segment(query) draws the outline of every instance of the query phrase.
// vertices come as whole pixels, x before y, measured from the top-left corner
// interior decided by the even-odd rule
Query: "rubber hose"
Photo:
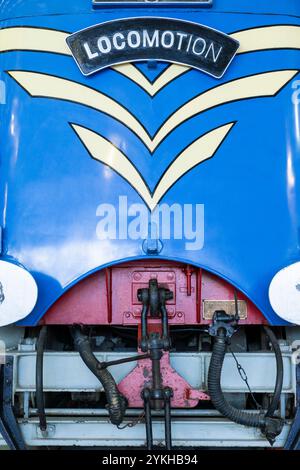
[[[279,405],[282,390],[283,382],[283,360],[279,344],[275,335],[273,331],[269,327],[263,326],[264,330],[268,337],[272,345],[275,354],[277,371],[275,388],[271,403],[267,411],[266,416],[271,417],[273,416]]]
[[[281,358],[281,352],[279,348],[274,349],[276,356],[278,367],[274,397],[271,404],[266,414],[257,414],[236,409],[225,399],[221,386],[221,374],[226,351],[226,332],[224,328],[220,328],[215,340],[208,373],[208,389],[211,400],[216,409],[224,416],[232,421],[246,426],[260,428],[264,430],[273,422],[274,426],[274,419],[271,417],[277,407],[278,401],[278,397],[280,398],[282,383],[282,360],[279,359],[279,352]],[[277,341],[275,336],[269,335],[269,331],[266,331],[273,345],[273,340]],[[280,426],[278,421],[278,434],[279,432]]]
[[[82,359],[86,365],[97,378],[102,385],[107,398],[109,415],[112,424],[117,425],[121,424],[124,418],[126,408],[127,400],[118,390],[116,382],[110,373],[106,368],[102,368],[101,364],[94,355],[92,351],[89,339],[86,335],[81,332],[79,328],[74,328],[72,331],[74,343]]]
[[[47,326],[42,326],[37,342],[36,367],[36,401],[38,413],[39,421],[39,426],[42,431],[46,431],[47,427],[47,422],[45,412],[44,396],[43,385],[43,361],[44,351],[47,335]]]

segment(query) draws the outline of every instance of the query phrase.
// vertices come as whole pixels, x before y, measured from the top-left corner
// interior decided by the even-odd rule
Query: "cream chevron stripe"
[[[39,28],[25,27],[13,27],[0,30],[0,53],[3,52],[18,50],[41,52],[46,52],[71,56],[71,52],[67,45],[66,40],[68,33],[59,31]],[[149,95],[153,96],[165,85],[171,80],[184,73],[189,67],[173,64],[170,73],[164,73],[152,84],[135,66],[130,63],[116,65],[112,67],[115,70],[133,81],[143,88]]]
[[[204,161],[214,156],[219,147],[228,134],[235,123],[231,122],[211,131],[197,139],[178,155],[161,178],[153,193],[151,193],[148,187],[140,174],[124,153],[123,153],[110,142],[95,132],[78,125],[72,124],[74,130],[92,157],[102,163],[110,167],[119,174],[138,192],[152,212],[170,188],[185,174],[190,170]]]
[[[156,187],[152,198],[154,207],[155,207],[166,193],[183,175],[202,162],[214,156],[215,153],[226,137],[235,123],[232,122],[213,130],[199,138],[191,144],[182,152],[176,158],[162,177]]]
[[[237,32],[229,35],[240,42],[240,47],[237,53],[240,54],[264,50],[283,49],[300,49],[300,26],[292,25],[273,25],[271,26],[254,28]]]
[[[137,135],[151,152],[155,151],[162,141],[176,128],[184,122],[197,115],[214,107],[235,101],[253,98],[274,96],[297,74],[299,70],[286,70],[263,73],[245,77],[217,86],[203,93],[185,104],[175,111],[163,124],[152,139],[142,125],[128,110],[112,99],[94,89],[72,81],[49,75],[34,72],[18,71],[7,72],[33,97],[43,97],[61,99],[84,105],[105,113],[123,123]]]
[[[0,30],[0,52],[12,51],[17,50],[56,53],[70,56],[71,53],[65,41],[69,33],[42,28],[26,27],[12,27]],[[249,29],[237,32],[230,35],[233,38],[238,40],[241,46],[237,53],[240,54],[264,50],[287,49],[300,49],[300,27],[295,25],[272,25],[262,27]],[[121,64],[113,67],[112,68],[130,79],[144,89],[149,95],[153,96],[167,84],[190,69],[189,67],[181,65],[173,64],[152,83],[132,64]]]
[[[237,55],[242,54],[266,50],[287,49],[300,49],[300,26],[292,25],[273,25],[265,27],[254,28],[230,34],[230,36],[240,42],[240,47],[237,52]],[[173,80],[173,67],[177,71],[177,65],[173,64],[165,72],[166,77],[164,77],[167,83]],[[188,67],[182,66],[183,70],[176,75],[178,76],[184,73],[188,70],[192,70]],[[154,94],[158,92],[155,90]]]
[[[68,47],[67,48],[66,40],[68,33],[50,29],[30,27],[11,27],[0,30],[0,52],[15,51],[15,50],[24,51],[31,51],[55,53],[55,54],[72,55]]]
[[[114,66],[113,69],[118,72],[130,79],[144,89],[150,96],[154,96],[166,85],[179,76],[190,70],[190,67],[182,65],[176,64],[170,65],[152,84],[139,70],[139,69],[132,64],[128,63],[129,64],[122,64]]]
[[[151,207],[152,200],[149,188],[135,167],[127,157],[116,147],[110,142],[95,132],[79,125],[71,124],[72,127],[92,157],[97,160],[110,167],[124,178],[140,195],[148,206]]]
[[[181,107],[167,119],[156,134],[152,142],[152,147],[155,149],[168,134],[185,121],[203,112],[220,105],[232,102],[251,98],[266,97],[271,97],[276,95],[299,71],[291,70],[277,71],[264,73],[246,77],[226,83],[211,89],[188,102]]]
[[[130,129],[143,141],[148,148],[151,148],[152,143],[149,136],[141,124],[128,110],[111,98],[94,89],[78,83],[58,77],[34,72],[18,71],[9,71],[8,74],[33,97],[39,97],[52,98],[70,101],[93,108],[110,116],[125,124]]]
[[[11,28],[0,29],[0,53],[11,51],[26,51],[45,52],[70,56],[72,55],[70,50],[67,45],[66,40],[69,34],[65,32],[55,30],[51,30],[43,28],[25,27],[11,27]],[[138,81],[141,87],[145,89],[150,94],[152,94],[152,88],[155,89],[155,88],[138,69],[131,64],[121,64],[113,67],[112,68],[134,81]],[[175,66],[175,71],[171,74],[173,77],[177,70]]]

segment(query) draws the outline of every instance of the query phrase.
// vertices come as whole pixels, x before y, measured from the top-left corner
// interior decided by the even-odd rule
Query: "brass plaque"
[[[229,315],[235,315],[236,311],[235,310],[235,300],[203,300],[203,319],[207,320],[211,320],[215,311],[219,310],[223,310]],[[247,318],[247,305],[246,301],[242,300],[238,300],[238,305],[239,315],[242,320]]]

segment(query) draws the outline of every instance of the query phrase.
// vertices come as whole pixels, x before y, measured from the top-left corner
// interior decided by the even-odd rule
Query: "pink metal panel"
[[[87,278],[81,281],[64,294],[48,311],[41,321],[42,324],[47,324],[66,325],[75,323],[92,325],[95,324],[108,324],[107,295],[104,270],[91,275]]]
[[[167,386],[172,388],[174,396],[171,400],[171,406],[175,408],[192,408],[196,406],[200,400],[210,400],[209,396],[204,391],[192,389],[190,385],[170,366],[169,353],[165,352],[161,360],[161,373],[164,388]],[[124,394],[128,400],[129,407],[143,407],[143,401],[141,397],[142,390],[146,387],[151,387],[151,363],[150,359],[146,359],[138,361],[137,365],[130,374],[127,375],[118,385],[120,392]]]
[[[79,323],[91,325],[136,325],[140,324],[141,305],[137,299],[136,293],[139,288],[147,286],[150,278],[157,278],[159,284],[170,289],[174,292],[174,299],[167,304],[170,325],[187,325],[206,324],[210,321],[203,319],[203,300],[234,300],[234,288],[225,281],[220,278],[200,269],[178,263],[165,261],[145,260],[112,267],[96,273],[81,281],[62,296],[49,310],[42,320],[43,324],[68,324]],[[238,299],[247,301],[247,318],[239,323],[243,324],[260,324],[265,323],[265,319],[256,307],[242,294],[238,292]],[[156,319],[149,319],[150,324],[161,323]]]
[[[201,315],[202,321],[200,322],[205,324],[210,323],[210,320],[203,320],[203,300],[234,300],[234,287],[222,279],[207,272],[203,272],[202,281],[202,300]],[[268,323],[264,317],[259,310],[255,307],[253,303],[248,300],[242,293],[238,292],[237,293],[238,300],[242,300],[246,301],[247,305],[247,319],[243,320],[240,320],[239,324],[259,324]]]
[[[174,295],[174,299],[166,303],[170,324],[191,324],[195,322],[196,310],[196,288],[195,279],[192,280],[192,291],[191,296],[186,296],[187,288],[186,274],[184,274],[182,265],[174,263],[149,261],[139,264],[129,264],[113,270],[113,322],[125,325],[136,324],[140,322],[141,308],[141,304],[137,299],[137,289],[147,287],[150,279],[157,279],[159,285],[171,289]],[[148,323],[159,323],[159,320],[154,320],[150,319]]]

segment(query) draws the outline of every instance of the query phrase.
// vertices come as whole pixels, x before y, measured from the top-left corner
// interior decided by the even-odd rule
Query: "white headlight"
[[[0,326],[4,326],[18,321],[26,317],[33,309],[37,301],[38,289],[35,281],[31,274],[27,270],[12,263],[0,259]]]
[[[297,262],[281,270],[275,275],[270,284],[269,291],[269,297],[272,307],[278,316],[289,322],[300,325],[300,262]]]

